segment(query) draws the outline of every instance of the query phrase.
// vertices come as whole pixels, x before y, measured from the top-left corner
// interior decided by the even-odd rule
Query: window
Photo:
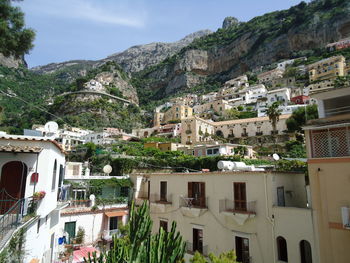
[[[300,251],[301,259],[301,263],[312,263],[312,255],[311,246],[309,242],[305,240],[302,240],[299,245],[300,245]]]
[[[65,232],[67,232],[68,236],[68,244],[72,244],[71,243],[75,237],[76,233],[76,223],[75,221],[73,222],[66,222],[64,228]]]
[[[284,187],[277,187],[277,205],[281,207],[284,207],[285,205]]]
[[[166,232],[168,232],[168,222],[165,220],[160,220],[159,229],[162,228],[164,228],[162,229]]]
[[[54,191],[56,186],[55,184],[56,182],[57,166],[57,160],[55,160],[53,169],[52,182],[52,186],[51,190]]]
[[[189,198],[193,198],[192,203],[193,206],[202,207],[206,207],[205,192],[205,183],[203,182],[188,182],[188,196]]]
[[[250,262],[249,247],[249,240],[250,239],[237,236],[235,238],[235,244],[237,260],[239,262],[245,263],[249,263]]]
[[[203,231],[204,230],[200,229],[193,228],[193,252],[198,251],[198,252],[203,253]]]
[[[246,192],[246,183],[242,182],[235,182],[234,184],[233,182],[234,198],[234,209],[238,211],[247,211]]]
[[[118,229],[118,217],[116,216],[114,217],[109,217],[109,230],[114,230]]]
[[[167,182],[165,181],[161,181],[160,184],[160,201],[162,201],[167,202]]]
[[[278,256],[278,260],[285,262],[289,262],[288,261],[287,244],[285,239],[283,237],[280,236],[276,238],[277,243],[277,248]]]

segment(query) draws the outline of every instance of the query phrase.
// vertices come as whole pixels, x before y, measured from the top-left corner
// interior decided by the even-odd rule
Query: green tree
[[[172,223],[171,232],[166,232],[161,227],[159,233],[152,235],[151,233],[152,223],[149,212],[149,207],[145,201],[139,209],[135,209],[133,203],[131,207],[130,218],[127,229],[127,235],[122,238],[113,237],[114,247],[106,253],[102,253],[98,258],[94,255],[84,261],[90,263],[98,263],[102,262],[109,263],[176,263],[182,261],[185,251],[185,244],[179,232],[176,232],[176,222]]]
[[[33,47],[33,42],[35,35],[34,31],[31,29],[25,28],[24,19],[24,15],[21,11],[19,7],[13,7],[10,0],[2,0],[0,3],[0,52],[6,56],[14,56],[18,58],[29,52]]]
[[[305,107],[301,107],[294,111],[291,116],[287,119],[286,123],[288,132],[297,132],[302,133],[302,127],[306,124],[307,120],[317,119],[318,117],[318,112],[316,103]]]

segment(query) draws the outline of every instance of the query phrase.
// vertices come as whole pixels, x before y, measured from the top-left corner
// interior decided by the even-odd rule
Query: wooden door
[[[248,263],[250,262],[249,245],[249,239],[247,238],[240,237],[236,236],[235,239],[236,251],[237,261],[240,262],[244,263]]]
[[[203,231],[204,230],[200,229],[193,228],[193,252],[198,251],[198,252],[203,253]]]
[[[246,192],[246,183],[240,182],[235,182],[233,186],[234,194],[234,210],[243,211],[247,211]]]

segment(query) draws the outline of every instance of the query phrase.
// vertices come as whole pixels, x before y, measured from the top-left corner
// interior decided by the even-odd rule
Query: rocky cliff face
[[[10,68],[17,68],[21,65],[27,67],[27,65],[24,59],[22,58],[14,58],[13,56],[9,57],[5,57],[4,55],[0,53],[0,65]]]
[[[286,29],[280,26],[280,23],[285,23],[285,17],[289,16],[296,19],[300,19],[299,14],[308,7],[298,7],[294,10],[289,10],[268,14],[268,19],[272,20],[270,27],[276,31],[271,34],[269,27],[263,28],[267,18],[263,17],[253,19],[252,22],[240,23],[234,18],[226,18],[222,28],[212,35],[205,37],[186,48],[176,55],[175,59],[159,65],[152,70],[141,72],[137,77],[143,79],[147,86],[141,88],[150,90],[157,94],[157,99],[161,98],[161,93],[165,96],[174,93],[190,90],[197,85],[206,82],[208,78],[215,79],[221,83],[229,79],[261,66],[270,64],[282,59],[289,59],[299,52],[319,48],[324,48],[326,44],[350,36],[350,2],[342,1],[342,13],[336,14],[332,9],[321,12],[315,12],[302,22],[295,22]],[[217,42],[213,40],[216,36]]]
[[[111,55],[104,59],[95,61],[87,60],[77,60],[58,63],[52,63],[47,65],[35,67],[31,69],[32,71],[40,74],[53,73],[60,71],[65,74],[71,75],[73,75],[68,77],[83,76],[84,70],[86,70],[97,67],[108,61],[114,61],[121,65],[125,71],[130,73],[139,71],[151,66],[159,63],[168,57],[173,55],[191,43],[195,39],[205,36],[211,33],[211,30],[202,30],[191,34],[176,42],[170,43],[164,43],[160,42],[143,45],[134,46],[122,52]],[[80,69],[72,74],[74,75],[68,73],[72,73],[72,69]]]

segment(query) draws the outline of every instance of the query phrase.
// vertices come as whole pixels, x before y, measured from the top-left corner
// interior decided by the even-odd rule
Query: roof
[[[80,249],[73,251],[73,263],[77,263],[84,262],[84,258],[88,258],[90,253],[91,257],[94,251],[95,253],[96,251],[96,255],[99,256],[100,252],[96,249],[93,247],[81,247]]]
[[[0,152],[7,152],[24,153],[37,153],[41,152],[43,148],[41,147],[37,147],[23,146],[5,145],[0,145]]]
[[[15,135],[1,134],[0,136],[0,140],[19,141],[33,141],[48,142],[53,144],[63,153],[65,153],[64,149],[59,145],[57,141],[51,139],[46,137],[32,136]],[[32,146],[31,148],[33,148]]]
[[[211,123],[216,126],[232,124],[238,124],[252,122],[256,122],[269,121],[269,117],[267,116],[263,116],[265,117],[259,117],[244,119],[229,120],[227,121],[215,122]],[[280,115],[279,118],[281,120],[287,119],[292,115],[290,114],[283,114],[285,115]]]

